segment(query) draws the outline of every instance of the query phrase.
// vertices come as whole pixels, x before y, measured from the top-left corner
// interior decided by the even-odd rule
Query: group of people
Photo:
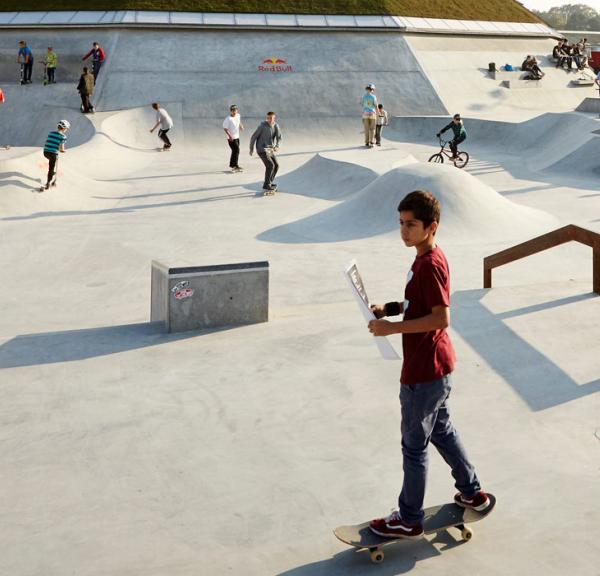
[[[576,43],[569,44],[566,39],[561,39],[553,49],[553,58],[556,63],[556,68],[564,68],[569,71],[576,69],[580,71],[584,70],[587,66],[588,62],[588,45],[587,38],[582,38]],[[572,67],[574,62],[575,68]]]
[[[374,145],[381,146],[381,134],[384,126],[388,126],[388,115],[384,108],[383,104],[379,103],[375,94],[375,85],[371,83],[366,86],[364,95],[361,100],[362,112],[362,118],[365,140],[365,146],[371,149]]]
[[[250,139],[250,148],[249,153],[251,157],[255,150],[265,166],[265,172],[263,186],[264,195],[272,195],[278,187],[274,179],[280,167],[276,156],[282,137],[282,133],[276,121],[276,112],[269,111],[265,119],[256,129]],[[237,104],[232,104],[229,109],[229,113],[224,120],[222,125],[230,150],[229,168],[233,173],[242,172],[243,168],[239,165],[240,143],[240,133],[244,128]],[[173,146],[167,134],[174,124],[170,115],[157,101],[151,104],[156,113],[156,122],[150,130],[151,134],[158,128],[158,135],[163,143],[162,151],[168,151]]]
[[[21,84],[32,84],[31,76],[33,71],[34,57],[33,52],[24,40],[20,40],[18,43],[17,63],[21,64],[22,68],[22,73]],[[84,61],[91,57],[92,59],[92,74],[95,82],[96,81],[100,70],[106,58],[105,52],[98,42],[93,42],[91,50],[81,59]],[[41,63],[45,66],[47,81],[50,85],[56,83],[56,72],[58,61],[58,56],[52,46],[48,46],[44,58]]]

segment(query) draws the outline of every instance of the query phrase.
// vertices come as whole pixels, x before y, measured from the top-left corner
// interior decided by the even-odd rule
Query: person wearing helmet
[[[458,154],[458,145],[466,139],[467,135],[460,114],[454,114],[452,121],[436,134],[439,139],[443,133],[450,129],[453,131],[454,137],[449,143],[454,158],[457,158]]]
[[[58,158],[58,154],[65,152],[66,133],[70,127],[70,122],[64,119],[59,122],[55,131],[51,131],[48,135],[45,143],[43,152],[44,156],[49,162],[47,181],[46,185],[40,188],[40,192],[48,190],[50,186],[56,186],[56,177]]]
[[[378,103],[377,98],[374,93],[375,89],[375,84],[368,84],[365,89],[366,91],[361,100],[362,110],[362,117],[365,139],[365,146],[370,148],[374,146],[375,142],[375,137],[376,123]]]

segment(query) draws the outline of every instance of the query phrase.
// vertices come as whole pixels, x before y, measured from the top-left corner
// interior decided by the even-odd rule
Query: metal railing
[[[483,267],[483,288],[492,288],[492,270],[498,267],[548,249],[571,241],[575,241],[591,247],[593,251],[593,292],[600,295],[600,234],[574,225],[568,225],[484,258]]]

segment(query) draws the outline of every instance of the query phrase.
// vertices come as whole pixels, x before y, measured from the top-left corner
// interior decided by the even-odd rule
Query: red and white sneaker
[[[403,521],[398,510],[394,510],[388,517],[372,520],[369,525],[370,529],[376,534],[384,537],[408,539],[417,539],[422,538],[424,533],[422,525],[412,525]]]
[[[457,493],[454,498],[455,503],[460,506],[464,508],[469,508],[481,512],[485,510],[490,504],[490,500],[487,495],[484,491],[479,491],[469,498],[460,493]]]

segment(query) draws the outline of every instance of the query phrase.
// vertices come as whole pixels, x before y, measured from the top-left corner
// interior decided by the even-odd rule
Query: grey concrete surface
[[[50,193],[33,193],[45,171],[39,148],[0,149],[0,461],[0,574],[14,576],[193,576],[248,575],[469,574],[488,576],[597,576],[600,487],[599,298],[592,293],[590,248],[570,243],[495,270],[493,290],[482,290],[482,258],[547,229],[573,223],[600,232],[594,118],[572,112],[572,97],[492,108],[485,77],[448,89],[434,70],[429,76],[445,107],[467,115],[469,163],[464,171],[426,164],[436,150],[434,134],[448,117],[425,118],[417,95],[388,109],[420,117],[394,119],[379,149],[363,149],[359,114],[353,107],[371,73],[384,103],[393,100],[394,73],[379,49],[395,47],[360,35],[334,57],[365,69],[362,77],[350,74],[312,108],[307,103],[309,72],[296,91],[272,77],[248,107],[249,129],[242,134],[241,174],[225,173],[230,152],[219,126],[223,103],[244,94],[226,88],[229,75],[215,73],[216,102],[189,70],[193,56],[158,82],[126,84],[126,64],[108,70],[103,95],[106,110],[88,118],[96,133],[61,157],[59,186]],[[399,242],[395,201],[415,186],[434,186],[445,204],[438,239],[449,260],[452,274],[451,333],[458,359],[451,402],[454,420],[485,487],[498,496],[497,510],[476,528],[472,542],[460,544],[449,534],[392,547],[383,565],[375,566],[334,539],[332,528],[386,514],[395,504],[402,477],[398,399],[399,363],[381,360],[341,274],[347,262],[356,258],[372,301],[400,300],[414,254]],[[238,328],[167,334],[148,320],[150,260],[190,265],[263,260],[270,262],[270,322]],[[285,138],[280,153],[280,192],[271,198],[258,196],[264,166],[247,152],[252,110],[280,104]],[[182,129],[170,154],[155,153],[147,128],[147,102],[156,98],[181,107]],[[445,463],[432,450],[426,506],[451,500],[454,484]],[[479,40],[461,41],[466,60],[487,59]],[[274,36],[274,44],[254,43],[254,51],[277,56],[286,36]],[[332,53],[307,46],[301,52],[299,39],[292,46],[316,64]],[[27,106],[12,109],[14,135],[29,122]],[[329,118],[334,103],[341,103],[347,117]],[[336,75],[324,63],[320,81]],[[121,46],[141,46],[132,35]],[[361,60],[366,45],[375,57]],[[209,78],[208,64],[197,77]]]
[[[151,322],[162,322],[166,332],[173,333],[188,331],[227,327],[267,322],[269,313],[269,269],[268,262],[256,262],[236,264],[222,264],[214,266],[198,266],[172,267],[153,261],[151,279]]]

